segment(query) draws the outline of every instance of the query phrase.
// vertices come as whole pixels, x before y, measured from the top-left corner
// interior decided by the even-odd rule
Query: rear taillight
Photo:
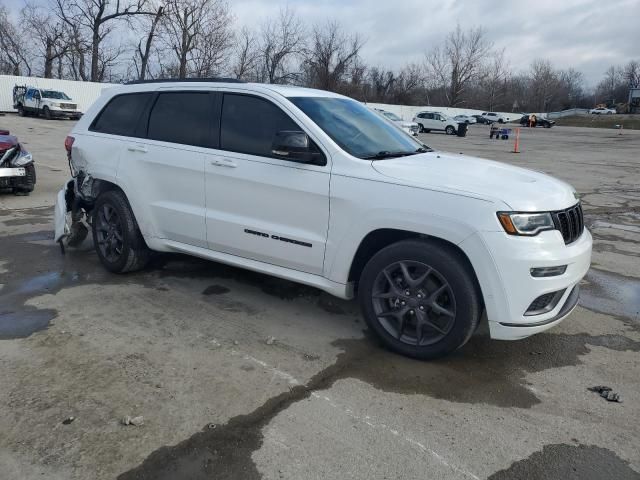
[[[65,139],[64,143],[65,149],[69,158],[71,157],[71,153],[73,144],[75,139],[73,136],[67,136]]]

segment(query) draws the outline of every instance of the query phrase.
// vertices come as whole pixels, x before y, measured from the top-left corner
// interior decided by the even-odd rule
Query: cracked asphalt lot
[[[510,154],[511,143],[489,140],[486,128],[474,125],[466,139],[426,133],[421,139],[435,148],[491,158],[548,172],[573,184],[582,197],[587,223],[595,237],[593,267],[584,282],[580,307],[555,330],[517,342],[492,342],[482,329],[460,352],[436,362],[418,362],[386,352],[366,332],[355,303],[339,300],[312,288],[210,262],[175,255],[159,256],[146,271],[118,277],[102,269],[89,241],[63,256],[51,239],[54,195],[68,176],[62,141],[73,123],[7,116],[0,121],[25,143],[38,162],[38,185],[30,197],[0,194],[0,479],[453,479],[640,479],[640,132],[561,127],[522,131],[520,155]],[[586,388],[605,384],[621,395],[622,403],[610,403]],[[144,415],[144,426],[123,426],[121,418]]]

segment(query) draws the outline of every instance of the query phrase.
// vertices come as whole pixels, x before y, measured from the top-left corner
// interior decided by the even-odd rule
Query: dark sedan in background
[[[550,128],[555,125],[555,121],[539,117],[536,117],[536,122],[535,126],[538,127]],[[520,120],[520,125],[525,126],[530,126],[529,115],[523,115]]]

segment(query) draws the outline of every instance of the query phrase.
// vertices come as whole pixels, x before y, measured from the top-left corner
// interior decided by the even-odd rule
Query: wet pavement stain
[[[599,313],[611,315],[615,317],[629,320],[634,328],[640,328],[640,279],[627,277],[592,268],[587,274],[585,283],[581,288],[580,306]]]
[[[0,340],[21,338],[25,338],[36,332],[47,328],[50,322],[56,315],[56,311],[49,309],[42,309],[42,310],[26,308],[18,312],[10,311],[0,312]]]
[[[218,295],[228,293],[230,292],[230,289],[221,285],[212,285],[208,287],[201,293],[204,295]]]
[[[627,462],[620,458],[613,452],[607,449],[595,446],[559,444],[545,445],[542,451],[536,452],[529,457],[515,463],[507,469],[499,471],[487,478],[489,480],[538,479],[591,480],[613,479],[618,480],[640,480],[640,473],[633,470]]]
[[[618,350],[640,350],[640,343],[619,336],[557,335],[541,334],[519,342],[493,342],[487,337],[476,337],[459,352],[439,361],[423,362],[406,358],[386,351],[370,339],[344,340],[335,341],[333,345],[342,349],[335,363],[316,374],[306,385],[299,385],[272,398],[251,413],[232,418],[225,425],[208,426],[191,437],[173,446],[162,447],[149,455],[141,465],[119,476],[117,480],[210,479],[258,479],[262,477],[252,459],[252,453],[261,447],[264,439],[262,430],[274,418],[293,404],[310,397],[314,391],[328,389],[338,380],[352,378],[358,379],[384,391],[407,394],[421,394],[456,402],[473,403],[481,402],[500,406],[527,408],[539,402],[536,396],[527,388],[523,379],[525,373],[580,363],[578,356],[588,353],[587,344],[601,345]],[[539,478],[535,477],[508,477],[513,478]]]

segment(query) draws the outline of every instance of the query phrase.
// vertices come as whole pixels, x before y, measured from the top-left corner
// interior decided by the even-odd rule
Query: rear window
[[[211,97],[208,92],[173,92],[160,94],[152,109],[149,120],[147,138],[157,140],[188,145],[201,146],[211,146],[211,119],[213,115]]]
[[[135,136],[136,127],[142,113],[153,94],[152,92],[146,92],[142,93],[136,93],[119,95],[115,97],[109,102],[89,128],[90,131],[117,135],[130,136]]]

